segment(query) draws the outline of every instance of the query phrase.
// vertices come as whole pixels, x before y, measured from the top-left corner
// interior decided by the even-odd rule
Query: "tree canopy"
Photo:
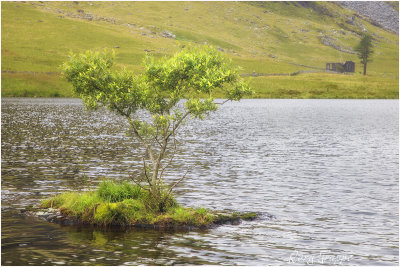
[[[355,48],[355,52],[356,50],[358,54],[358,56],[361,60],[360,62],[362,63],[364,68],[363,73],[365,75],[366,75],[367,63],[372,61],[371,58],[371,56],[373,53],[374,52],[372,48],[373,47],[372,43],[372,39],[371,35],[368,34],[364,34],[359,43]]]
[[[164,185],[163,178],[163,173],[170,164],[176,151],[176,132],[186,119],[190,118],[204,119],[209,113],[217,110],[219,105],[231,100],[239,100],[252,92],[248,84],[239,75],[238,68],[232,66],[232,62],[221,53],[208,46],[203,47],[190,47],[182,50],[171,57],[165,57],[158,59],[148,56],[144,60],[144,73],[136,75],[126,70],[119,71],[112,68],[115,55],[115,51],[89,51],[79,54],[70,54],[69,60],[64,63],[63,72],[67,80],[72,83],[74,92],[81,98],[88,109],[95,109],[99,107],[105,107],[128,120],[130,127],[127,135],[137,138],[144,148],[143,165],[143,176],[134,178],[136,183],[146,188],[153,195],[159,209],[163,208],[164,203],[171,191],[185,176],[185,174],[170,185]],[[225,100],[220,103],[216,103],[213,96],[217,90],[224,94]],[[138,110],[145,110],[152,116],[150,121],[139,115]],[[166,158],[168,149],[172,156]]]

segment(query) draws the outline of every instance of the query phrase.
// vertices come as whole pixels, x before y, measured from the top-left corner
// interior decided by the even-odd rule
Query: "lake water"
[[[140,151],[137,143],[125,137],[126,122],[106,111],[86,112],[79,99],[16,99],[2,98],[1,114],[2,234],[2,265],[195,265],[199,264],[228,265],[302,265],[306,264],[351,265],[399,265],[399,259],[399,104],[398,100],[247,100],[226,104],[204,121],[190,121],[179,137],[182,142],[174,168],[165,179],[169,180],[190,169],[186,179],[177,187],[176,194],[180,203],[189,206],[201,206],[218,210],[253,211],[274,215],[273,220],[266,216],[256,221],[244,222],[239,225],[226,225],[206,231],[174,232],[131,229],[122,230],[58,225],[20,215],[21,209],[51,195],[78,187],[80,175],[84,173],[95,183],[105,177],[121,179],[140,171]]]

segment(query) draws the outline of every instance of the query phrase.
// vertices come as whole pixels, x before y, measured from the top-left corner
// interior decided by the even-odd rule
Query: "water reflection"
[[[254,210],[275,215],[275,219],[267,219],[235,225],[229,225],[202,232],[169,233],[157,231],[130,229],[119,230],[113,229],[104,230],[88,227],[64,227],[21,216],[18,210],[35,203],[48,195],[79,187],[79,177],[84,173],[95,183],[105,176],[120,179],[139,172],[141,150],[135,140],[126,139],[123,132],[126,126],[123,120],[105,111],[86,112],[78,99],[2,99],[2,100],[2,265],[135,265],[140,264],[163,265],[193,264],[264,265],[287,265],[293,252],[313,258],[320,254],[333,257],[346,256],[350,260],[342,264],[398,264],[398,101],[359,100],[247,100],[223,106],[218,112],[200,124],[192,121],[179,136],[183,142],[176,161],[166,178],[173,179],[190,167],[188,177],[177,189],[178,200],[185,205],[242,211]]]

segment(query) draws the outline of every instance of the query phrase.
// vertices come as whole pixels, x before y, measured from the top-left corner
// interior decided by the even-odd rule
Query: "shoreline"
[[[45,209],[45,208],[34,207],[32,208],[27,208],[24,210],[20,210],[20,214],[37,219],[65,226],[80,226],[84,225],[88,226],[92,226],[100,228],[131,228],[148,229],[170,231],[170,230],[177,231],[206,230],[215,228],[224,225],[240,225],[243,221],[268,220],[275,219],[275,216],[271,214],[264,214],[253,212],[241,213],[236,216],[229,213],[215,212],[222,217],[207,225],[196,225],[173,222],[171,221],[163,223],[138,223],[125,225],[115,224],[101,225],[85,222],[77,218],[62,213],[59,209],[49,208]]]

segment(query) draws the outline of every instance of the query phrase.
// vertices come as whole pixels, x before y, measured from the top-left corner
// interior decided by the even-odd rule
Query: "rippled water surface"
[[[125,138],[126,125],[124,121],[106,111],[86,112],[78,99],[11,99],[3,98],[1,111],[2,237],[2,265],[133,265],[144,264],[157,265],[212,264],[235,265],[300,265],[308,263],[358,265],[399,265],[398,189],[399,163],[398,151],[399,143],[398,100],[248,100],[224,105],[214,114],[203,122],[193,121],[188,123],[179,137],[182,142],[174,168],[169,172],[167,180],[190,170],[187,177],[176,190],[178,200],[184,205],[205,207],[218,210],[255,211],[276,216],[238,225],[227,225],[206,231],[170,232],[131,229],[125,230],[62,226],[22,216],[18,211],[50,195],[78,187],[81,174],[86,173],[94,184],[105,176],[117,179],[125,178],[140,171],[140,149],[135,141]]]

